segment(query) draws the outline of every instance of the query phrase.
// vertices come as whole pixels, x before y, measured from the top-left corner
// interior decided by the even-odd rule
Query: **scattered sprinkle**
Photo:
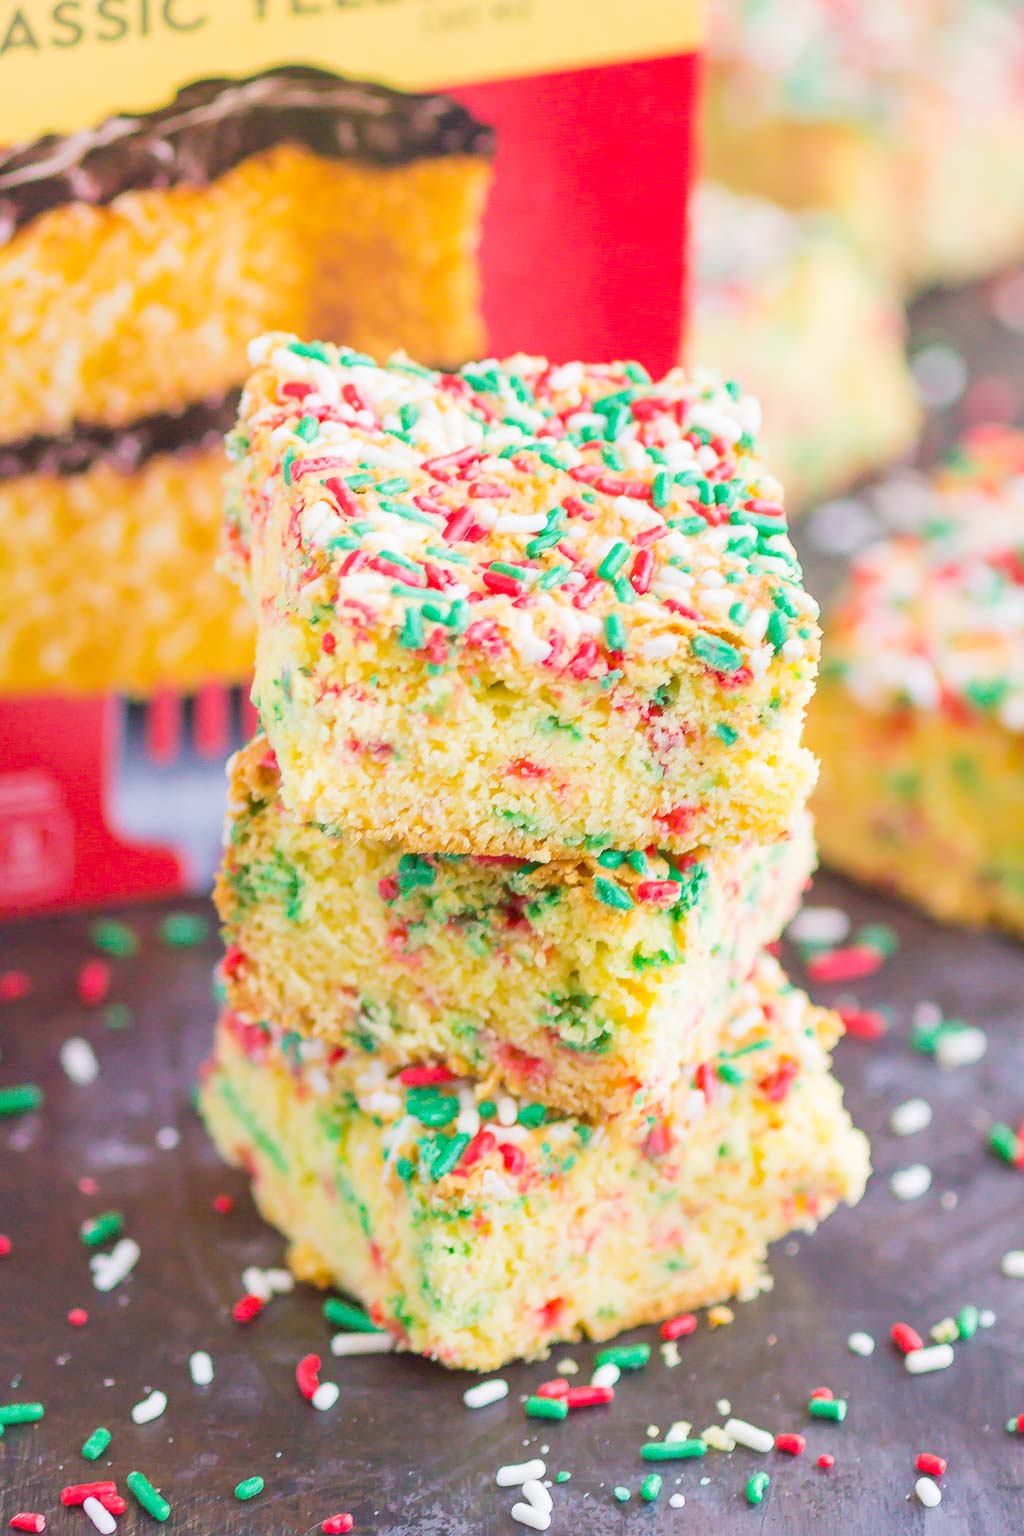
[[[158,1389],[153,1389],[147,1397],[134,1405],[131,1411],[131,1418],[136,1425],[143,1425],[151,1422],[160,1417],[165,1412],[168,1401],[166,1394]]]
[[[930,1373],[950,1367],[954,1362],[954,1350],[950,1344],[943,1343],[914,1350],[905,1356],[904,1364],[907,1372],[914,1375]]]
[[[153,1518],[162,1523],[167,1520],[171,1512],[171,1505],[157,1490],[144,1474],[137,1470],[129,1472],[126,1480],[128,1488],[142,1508]]]
[[[921,1504],[927,1508],[937,1507],[941,1503],[942,1497],[941,1490],[933,1479],[927,1476],[922,1476],[915,1482],[915,1493]]]
[[[466,1390],[463,1395],[463,1400],[466,1407],[472,1409],[477,1409],[489,1406],[507,1397],[509,1389],[508,1382],[501,1378],[494,1378],[481,1382]]]
[[[237,1500],[245,1502],[252,1499],[264,1491],[265,1479],[259,1474],[244,1479],[237,1484],[234,1490],[234,1495]]]
[[[214,1365],[211,1357],[206,1351],[194,1351],[190,1357],[189,1362],[189,1367],[191,1378],[194,1384],[201,1387],[209,1386],[214,1378]]]
[[[907,1202],[920,1198],[930,1189],[932,1182],[932,1171],[924,1164],[914,1164],[893,1173],[890,1179],[890,1190],[897,1199]]]
[[[873,1338],[865,1332],[859,1331],[853,1333],[848,1337],[847,1344],[850,1351],[856,1355],[866,1358],[873,1354],[876,1346]]]

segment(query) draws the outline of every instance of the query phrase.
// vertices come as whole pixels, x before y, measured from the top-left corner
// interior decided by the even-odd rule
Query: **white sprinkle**
[[[670,1507],[678,1509],[685,1507],[685,1496],[680,1493],[673,1493],[668,1500]]]
[[[168,1400],[166,1394],[158,1389],[154,1389],[146,1398],[135,1404],[131,1410],[131,1417],[134,1423],[138,1425],[146,1424],[160,1417],[165,1412]]]
[[[935,1045],[935,1059],[942,1068],[953,1068],[976,1064],[986,1053],[988,1040],[985,1032],[975,1026],[967,1026],[959,1029],[944,1030],[939,1035]]]
[[[60,1063],[68,1079],[76,1085],[85,1086],[92,1084],[99,1075],[99,1064],[92,1046],[88,1041],[81,1037],[70,1037],[63,1042],[60,1051]]]
[[[395,1342],[393,1336],[386,1332],[349,1332],[335,1334],[331,1340],[331,1353],[336,1356],[354,1356],[369,1355],[390,1352],[394,1349]]]
[[[996,1323],[996,1314],[990,1309],[982,1309],[979,1316],[979,1326],[985,1329],[991,1328]]]
[[[725,1453],[731,1453],[735,1448],[737,1442],[721,1426],[711,1425],[702,1431],[699,1437],[712,1449]]]
[[[652,637],[639,648],[644,661],[657,661],[666,659],[676,651],[678,643],[677,636],[670,634]]]
[[[1024,1279],[1024,1250],[1011,1250],[1004,1254],[1001,1263],[1001,1271],[1004,1276],[1015,1279]]]
[[[311,1402],[313,1407],[319,1411],[326,1411],[333,1407],[339,1398],[340,1390],[337,1384],[333,1382],[327,1381],[319,1384],[312,1395]]]
[[[915,1493],[921,1504],[927,1508],[937,1507],[941,1502],[942,1496],[940,1488],[933,1479],[927,1476],[922,1476],[915,1482]]]
[[[265,1271],[256,1266],[249,1266],[243,1271],[241,1279],[243,1291],[247,1294],[255,1295],[264,1303],[268,1303],[272,1295],[272,1289]]]
[[[716,1411],[722,1416],[727,1417],[731,1414],[732,1408],[730,1400],[726,1398],[720,1398],[716,1403]]]
[[[598,1387],[613,1386],[617,1384],[621,1375],[621,1368],[613,1361],[609,1361],[597,1367],[591,1375],[590,1384]]]
[[[496,1098],[497,1122],[505,1129],[515,1126],[518,1113],[518,1103],[510,1095],[502,1093]]]
[[[904,1137],[916,1134],[928,1127],[932,1120],[932,1109],[928,1102],[920,1097],[906,1101],[893,1110],[890,1120],[890,1125],[894,1134]]]
[[[495,1473],[496,1484],[501,1487],[521,1486],[529,1480],[540,1480],[545,1476],[546,1463],[538,1457],[518,1464],[511,1463],[500,1466]]]
[[[952,1346],[946,1342],[912,1351],[903,1358],[907,1372],[912,1375],[925,1374],[948,1368],[953,1364],[955,1356]]]
[[[796,943],[820,944],[830,946],[841,944],[849,934],[851,924],[848,915],[837,907],[805,907],[794,918],[788,929],[788,936]]]
[[[104,1536],[111,1536],[117,1529],[116,1521],[109,1511],[104,1507],[95,1496],[87,1496],[82,1505],[83,1510],[98,1531]]]
[[[677,1366],[681,1363],[681,1358],[678,1343],[672,1339],[661,1343],[659,1347],[663,1363],[668,1370]]]
[[[482,1382],[466,1390],[463,1395],[463,1400],[466,1407],[472,1409],[482,1408],[502,1400],[508,1395],[509,1388],[507,1380],[500,1378],[495,1378]]]
[[[556,1373],[561,1376],[566,1376],[578,1374],[580,1368],[577,1362],[571,1358],[566,1358],[557,1362],[556,1367]]]
[[[848,1337],[847,1344],[851,1352],[865,1359],[873,1354],[876,1346],[873,1338],[865,1332],[854,1332]]]
[[[739,1418],[729,1418],[724,1427],[725,1434],[738,1444],[748,1449],[765,1454],[774,1449],[775,1439],[774,1434]]]
[[[512,1506],[511,1513],[512,1518],[521,1524],[535,1530],[546,1531],[551,1525],[551,1516],[535,1508],[528,1503],[518,1502]]]
[[[295,1289],[295,1278],[290,1270],[283,1268],[271,1268],[264,1271],[265,1279],[273,1294],[290,1294]]]
[[[691,1436],[692,1422],[680,1420],[672,1423],[664,1438],[666,1443],[686,1440]]]
[[[902,1201],[911,1201],[924,1195],[930,1187],[932,1182],[931,1170],[923,1164],[917,1164],[894,1172],[890,1179],[890,1189],[894,1196]]]
[[[539,1479],[527,1479],[522,1486],[522,1494],[529,1504],[544,1514],[550,1514],[553,1508],[553,1502],[547,1488]]]
[[[967,365],[962,355],[952,347],[941,343],[935,343],[919,349],[911,358],[910,365],[920,397],[926,405],[939,408],[953,404],[962,394],[967,382]]]
[[[160,1150],[174,1150],[180,1143],[180,1133],[176,1127],[172,1126],[160,1127],[155,1136],[155,1143]]]
[[[193,1383],[201,1387],[209,1386],[214,1378],[214,1368],[211,1356],[206,1351],[196,1351],[189,1358],[189,1369]]]
[[[90,1262],[94,1286],[98,1291],[107,1292],[113,1289],[129,1275],[142,1255],[139,1246],[132,1238],[122,1238],[109,1254],[98,1254],[91,1257]]]

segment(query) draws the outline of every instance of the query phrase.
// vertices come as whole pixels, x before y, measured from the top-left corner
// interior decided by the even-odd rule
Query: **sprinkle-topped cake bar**
[[[343,348],[271,334],[258,341],[230,450],[237,461],[228,508],[229,545],[259,615],[255,697],[280,765],[284,800],[306,819],[425,852],[471,852],[545,857],[656,846],[672,853],[724,842],[768,841],[785,833],[813,783],[814,763],[799,738],[814,680],[820,632],[786,528],[780,488],[754,452],[757,404],[713,376],[676,370],[656,382],[637,364],[555,365],[523,355],[440,375],[397,355],[383,365]]]
[[[374,1320],[411,1348],[453,1365],[487,1370],[517,1357],[541,1358],[557,1340],[608,1337],[624,1328],[755,1288],[767,1244],[791,1230],[810,1230],[840,1202],[858,1200],[867,1174],[867,1143],[852,1127],[829,1069],[828,1049],[841,1028],[836,1015],[813,1007],[767,959],[737,998],[736,1059],[680,1083],[670,1105],[638,1126],[613,1119],[600,1124],[550,1115],[537,1103],[494,1102],[478,1084],[429,1081],[414,1069],[392,1073],[376,1058],[334,1053],[322,1042],[300,1040],[226,1012],[201,1093],[202,1112],[222,1154],[250,1169],[257,1205],[291,1239],[290,1262],[300,1276],[345,1287],[368,1307]]]
[[[768,847],[744,846],[673,858],[654,851],[615,852],[541,864],[522,859],[420,854],[308,825],[281,805],[277,767],[264,738],[256,738],[234,761],[225,854],[216,892],[228,949],[224,972],[229,1004],[244,1015],[348,1049],[372,1050],[393,1067],[426,1062],[439,1078],[461,1071],[561,1109],[591,1116],[645,1110],[671,1092],[679,1076],[718,1049],[737,985],[747,977],[761,948],[776,939],[796,908],[815,861],[808,817],[800,816],[790,837]]]
[[[929,482],[890,487],[887,499],[913,515],[914,530],[888,539],[862,555],[831,623],[827,666],[811,714],[810,735],[822,758],[822,780],[815,804],[823,854],[844,871],[903,893],[938,917],[976,924],[993,922],[1024,935],[1024,433],[999,429],[977,432],[966,440],[952,465]]]

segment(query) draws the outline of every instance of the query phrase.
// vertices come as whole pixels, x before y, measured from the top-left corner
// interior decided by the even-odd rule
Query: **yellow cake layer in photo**
[[[38,472],[0,480],[0,689],[8,693],[117,691],[142,693],[166,685],[186,690],[213,681],[242,682],[252,673],[252,619],[234,587],[215,567],[224,463],[219,441],[192,450],[160,453],[128,471],[105,459],[75,474]]]
[[[827,1054],[841,1027],[836,1015],[814,1008],[768,958],[737,1000],[737,1047],[679,1087],[670,1105],[638,1127],[612,1118],[596,1123],[547,1115],[539,1104],[489,1099],[468,1082],[425,1083],[360,1054],[337,1059],[322,1042],[302,1042],[226,1011],[201,1089],[201,1110],[221,1155],[247,1168],[258,1208],[288,1239],[290,1263],[300,1277],[338,1286],[357,1298],[400,1344],[452,1366],[488,1371],[516,1358],[542,1359],[557,1342],[607,1338],[629,1327],[757,1289],[768,1244],[793,1231],[810,1231],[841,1202],[856,1203],[868,1173],[868,1143],[850,1124]]]
[[[455,154],[384,166],[319,157],[298,144],[281,143],[238,164],[210,183],[126,191],[109,204],[67,203],[40,214],[0,246],[0,441],[58,435],[80,422],[116,426],[228,391],[244,379],[249,338],[272,327],[333,336],[383,356],[400,344],[438,365],[453,365],[477,354],[483,343],[477,247],[490,170],[487,159]]]
[[[1019,87],[1024,60],[1024,16],[1015,0],[933,0],[893,6],[890,0],[863,0],[839,21],[830,0],[809,0],[796,9],[783,0],[717,0],[712,9],[705,166],[710,176],[793,209],[829,209],[880,269],[910,290],[962,283],[998,270],[1024,254],[1024,105]]]
[[[843,488],[910,452],[916,442],[922,414],[905,351],[906,320],[893,287],[866,262],[835,221],[819,213],[795,213],[761,199],[738,195],[715,183],[702,185],[689,219],[693,238],[693,295],[688,354],[699,362],[713,360],[718,370],[739,378],[762,405],[764,454],[785,486],[790,513]]]
[[[806,592],[786,527],[781,488],[755,452],[757,404],[715,375],[674,370],[656,382],[637,364],[560,365],[525,356],[468,365],[454,375],[438,375],[397,354],[383,365],[344,349],[275,334],[259,339],[229,451],[235,461],[226,507],[229,562],[252,599],[258,622],[255,699],[280,767],[284,801],[302,817],[416,851],[560,857],[576,853],[774,841],[790,828],[812,786],[816,765],[799,740],[818,657],[817,605]]]
[[[825,675],[809,716],[809,736],[822,761],[821,781],[814,802],[823,858],[846,873],[900,893],[942,920],[1002,926],[1024,937],[1024,432],[987,428],[967,436],[949,465],[928,478],[886,487],[886,501],[909,519],[905,529],[859,555],[830,621]]]
[[[416,854],[304,823],[280,803],[278,770],[264,737],[255,739],[233,760],[224,856],[215,894],[229,952],[224,972],[228,1003],[241,1013],[343,1048],[371,1048],[390,1064],[435,1063],[586,1116],[645,1110],[717,1047],[738,982],[745,980],[762,946],[776,940],[796,909],[815,862],[809,819],[803,814],[789,838],[769,847],[735,847],[673,861],[660,853],[604,853],[598,859],[548,862]]]

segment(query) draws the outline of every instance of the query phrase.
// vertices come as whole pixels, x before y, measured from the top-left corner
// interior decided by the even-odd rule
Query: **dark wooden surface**
[[[469,1380],[412,1357],[333,1360],[317,1294],[305,1287],[276,1301],[246,1330],[230,1319],[246,1264],[279,1264],[282,1243],[255,1215],[241,1177],[218,1164],[190,1102],[194,1079],[210,1038],[215,935],[199,949],[171,950],[158,939],[161,908],[126,910],[143,943],[135,958],[113,961],[112,1000],[131,1006],[131,1024],[115,1031],[75,996],[74,976],[92,951],[85,916],[18,924],[0,930],[0,970],[24,968],[33,984],[27,999],[0,1005],[0,1086],[33,1079],[46,1087],[44,1108],[20,1120],[0,1121],[0,1227],[14,1247],[0,1262],[0,1400],[43,1399],[46,1419],[0,1438],[0,1523],[22,1508],[43,1511],[51,1533],[91,1531],[84,1514],[59,1507],[64,1483],[143,1469],[174,1504],[169,1530],[194,1536],[286,1536],[315,1530],[327,1514],[350,1509],[358,1532],[384,1536],[479,1536],[523,1530],[509,1518],[514,1492],[494,1488],[494,1468],[543,1448],[550,1475],[566,1469],[572,1480],[555,1490],[554,1536],[644,1533],[888,1536],[1023,1536],[1024,1438],[1006,1434],[1005,1419],[1024,1410],[1024,1283],[1000,1275],[1002,1253],[1024,1246],[1024,1172],[1003,1167],[984,1146],[990,1121],[1024,1119],[1024,950],[998,939],[942,930],[887,902],[822,876],[812,898],[898,927],[902,947],[877,976],[855,988],[860,1000],[892,1007],[892,1029],[880,1043],[845,1040],[836,1059],[854,1116],[872,1138],[876,1173],[860,1208],[835,1215],[816,1235],[774,1251],[775,1292],[738,1308],[733,1326],[682,1341],[682,1364],[669,1371],[656,1352],[646,1372],[623,1379],[613,1406],[539,1428],[524,1421],[520,1396],[552,1373],[550,1366],[511,1367],[506,1402],[471,1414],[460,1399]],[[966,393],[934,416],[923,443],[926,457],[971,415],[1020,412],[1020,337],[994,319],[985,293],[929,300],[916,312],[916,338],[974,358]],[[739,1415],[771,1429],[806,1432],[808,1452],[800,1459],[741,1451],[668,1470],[658,1504],[638,1501],[648,1425],[721,1422],[720,1398]],[[995,1310],[996,1324],[959,1349],[952,1370],[913,1380],[886,1340],[894,1320],[926,1328],[967,1301]],[[988,1031],[989,1050],[979,1065],[946,1072],[907,1045],[912,1005],[926,999]],[[85,1217],[119,1209],[143,1253],[133,1277],[108,1296],[94,1291],[78,1227]],[[313,1350],[342,1391],[332,1411],[316,1414],[295,1391],[294,1365]],[[57,1063],[60,1044],[72,1034],[88,1037],[100,1058],[100,1079],[89,1088],[70,1084]],[[949,1457],[942,1507],[926,1512],[913,1497],[915,1455],[923,1449]],[[903,1141],[889,1131],[891,1109],[913,1095],[927,1098],[936,1113],[928,1131]],[[915,1161],[934,1170],[931,1192],[910,1205],[893,1198],[888,1175]],[[844,1426],[810,1423],[805,1402],[819,1384],[850,1399]],[[804,526],[814,585],[828,586],[827,521]],[[132,1425],[129,1409],[154,1386],[168,1393],[167,1414],[146,1427]],[[217,1378],[207,1391],[192,1385],[186,1361],[200,1347],[213,1355]],[[80,1458],[80,1443],[100,1423],[114,1433],[109,1454],[94,1464]],[[773,1477],[764,1505],[749,1509],[742,1493],[750,1473],[765,1467]],[[244,1505],[232,1498],[236,1482],[257,1472],[267,1479],[264,1495]],[[855,1328],[877,1338],[874,1357],[854,1358],[845,1341]],[[119,1530],[131,1534],[154,1526],[130,1504]],[[215,1215],[210,1202],[221,1191],[236,1198],[230,1215]],[[90,1312],[87,1327],[70,1327],[65,1314],[78,1305]],[[156,1133],[171,1126],[181,1140],[161,1148]],[[626,1507],[612,1499],[616,1483],[634,1491]],[[588,1370],[590,1346],[565,1351]],[[823,1450],[837,1457],[829,1473],[814,1465]],[[685,1508],[669,1507],[672,1491],[685,1493]]]

